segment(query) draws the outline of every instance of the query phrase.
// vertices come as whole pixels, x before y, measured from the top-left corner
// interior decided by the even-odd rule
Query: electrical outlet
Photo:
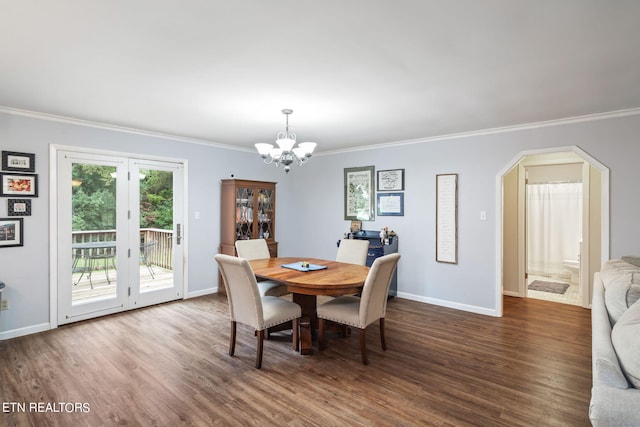
[[[7,299],[2,299],[0,302],[0,311],[5,311],[9,309],[9,303]]]

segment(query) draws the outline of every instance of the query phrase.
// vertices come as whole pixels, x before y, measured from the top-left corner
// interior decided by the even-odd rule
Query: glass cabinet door
[[[258,189],[258,199],[257,203],[258,207],[258,228],[259,238],[269,239],[270,236],[273,236],[273,218],[274,214],[273,203],[273,190],[263,189]]]
[[[253,233],[253,222],[254,190],[251,188],[236,188],[236,240],[244,240],[254,238]]]

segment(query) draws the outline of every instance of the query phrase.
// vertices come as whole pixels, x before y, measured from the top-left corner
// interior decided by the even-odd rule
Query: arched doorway
[[[582,296],[582,306],[586,307],[590,306],[593,273],[599,270],[601,262],[609,258],[609,169],[576,146],[520,152],[497,176],[498,222],[497,227],[499,235],[498,239],[497,262],[499,274],[496,289],[496,314],[502,316],[502,295],[526,297],[526,246],[525,199],[524,195],[526,183],[524,171],[525,165],[546,165],[582,162],[584,182],[584,205],[582,221],[582,247],[580,275],[584,292]]]

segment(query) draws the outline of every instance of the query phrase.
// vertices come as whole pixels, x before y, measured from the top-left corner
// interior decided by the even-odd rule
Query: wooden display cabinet
[[[221,242],[219,248],[219,253],[236,256],[235,241],[240,240],[264,238],[267,242],[271,257],[277,257],[278,244],[275,240],[275,229],[276,183],[259,181],[232,179],[221,180]],[[225,293],[224,285],[219,275],[219,293]]]

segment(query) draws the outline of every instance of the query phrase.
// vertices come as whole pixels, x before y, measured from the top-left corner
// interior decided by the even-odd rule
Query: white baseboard
[[[185,299],[188,299],[207,295],[215,293],[219,292],[218,291],[218,287],[211,287],[213,288],[209,288],[202,290],[187,293]]]
[[[0,333],[0,340],[4,340],[18,337],[22,336],[41,332],[46,331],[51,329],[50,323],[41,323],[43,324],[34,325],[22,328],[5,331]]]
[[[471,306],[465,304],[453,303],[449,301],[432,298],[425,297],[412,294],[405,293],[399,292],[397,296],[400,298],[421,302],[454,309],[485,315],[496,317],[498,317],[496,310],[484,308],[484,307]]]

